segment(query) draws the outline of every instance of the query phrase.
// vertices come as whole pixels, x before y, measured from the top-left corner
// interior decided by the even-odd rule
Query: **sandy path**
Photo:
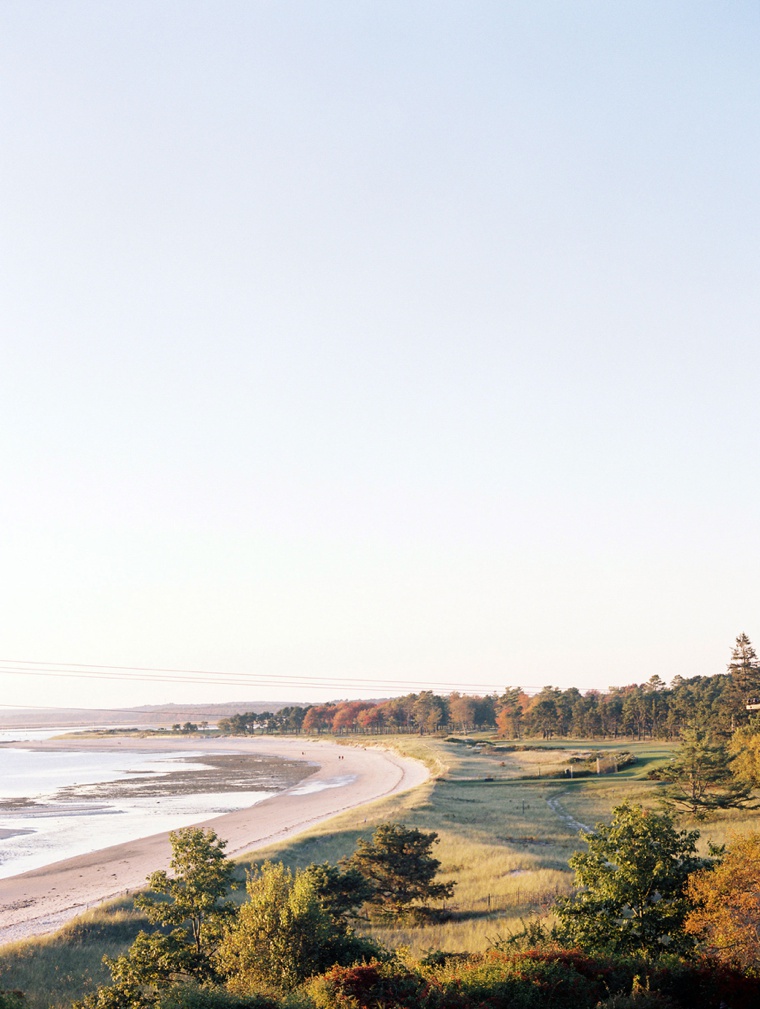
[[[243,738],[192,740],[192,750],[270,754],[317,763],[314,772],[288,791],[275,795],[251,807],[202,821],[228,842],[227,853],[235,856],[296,834],[321,821],[384,796],[414,788],[429,776],[423,764],[383,750],[293,739]],[[0,880],[0,943],[53,931],[90,906],[142,887],[151,871],[168,867],[170,849],[167,831],[57,862],[19,875]],[[33,744],[35,748],[169,751],[188,748],[188,739],[142,740],[125,738],[72,741],[50,740]],[[322,783],[333,786],[318,789]]]
[[[560,796],[566,793],[562,792],[555,796],[546,799],[547,804],[574,833],[578,833],[582,831],[589,833],[594,830],[591,826],[584,824],[573,817],[560,802]]]

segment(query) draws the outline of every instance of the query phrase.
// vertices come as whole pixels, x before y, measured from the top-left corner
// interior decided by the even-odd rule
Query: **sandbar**
[[[314,770],[294,786],[247,808],[199,822],[227,841],[227,855],[238,856],[295,835],[324,820],[388,795],[412,789],[426,780],[429,773],[422,763],[378,747],[344,746],[310,739],[258,737],[192,738],[192,748],[202,752],[258,753],[306,761],[314,765]],[[56,862],[0,881],[0,943],[55,931],[76,915],[104,901],[144,887],[149,873],[169,866],[170,849],[167,831]],[[33,748],[56,749],[132,750],[170,753],[188,747],[188,739],[177,740],[168,738],[144,739],[119,737],[34,741]],[[17,744],[29,748],[29,743]]]

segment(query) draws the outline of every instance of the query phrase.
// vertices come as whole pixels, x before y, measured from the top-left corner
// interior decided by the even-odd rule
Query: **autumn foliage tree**
[[[717,866],[710,870],[703,870],[690,877],[687,890],[688,897],[696,906],[686,918],[685,927],[686,932],[700,939],[706,952],[726,964],[739,967],[756,976],[760,976],[760,832],[754,832],[735,841]]]
[[[498,700],[496,722],[498,735],[503,738],[520,738],[524,715],[524,709],[528,702],[528,697],[517,688],[508,688]]]

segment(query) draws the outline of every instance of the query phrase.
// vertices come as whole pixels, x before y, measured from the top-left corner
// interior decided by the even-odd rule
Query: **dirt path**
[[[591,832],[593,828],[575,819],[562,805],[560,801],[560,796],[566,793],[560,793],[546,800],[547,804],[558,817],[575,833],[582,831]]]

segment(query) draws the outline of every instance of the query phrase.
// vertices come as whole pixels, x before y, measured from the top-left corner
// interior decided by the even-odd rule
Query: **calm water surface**
[[[194,791],[176,786],[213,769],[203,763],[203,754],[193,749],[171,753],[99,751],[39,751],[15,747],[0,748],[0,877],[7,877],[63,859],[159,832],[188,825],[225,813],[252,805],[293,784],[294,764],[263,757],[258,765],[255,789],[245,790],[244,784],[233,791]],[[30,741],[60,734],[60,730],[47,729],[25,736]],[[107,783],[127,783],[113,786],[119,797],[109,798]],[[22,738],[19,730],[7,733],[14,741]],[[223,776],[209,779],[224,789]],[[304,764],[303,775],[312,769]],[[86,793],[97,790],[96,798]]]

